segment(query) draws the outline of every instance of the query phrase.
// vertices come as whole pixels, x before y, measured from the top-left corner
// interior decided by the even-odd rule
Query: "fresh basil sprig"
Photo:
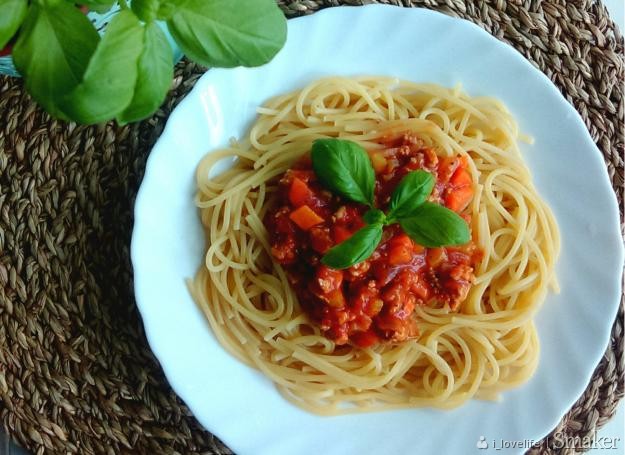
[[[287,30],[286,19],[275,0],[132,0],[129,8],[127,0],[0,0],[0,50],[15,38],[12,55],[16,67],[24,78],[26,89],[43,108],[55,117],[90,124],[114,119],[123,124],[148,117],[161,105],[171,85],[173,74],[173,51],[163,31],[165,25],[176,42],[189,58],[205,66],[231,67],[238,66],[258,66],[270,61],[285,43]],[[117,4],[121,9],[109,24],[102,38],[84,12],[86,8],[100,12],[108,10]]]
[[[326,266],[337,269],[343,269],[364,261],[374,252],[381,240],[384,226],[398,222],[406,234],[423,247],[439,247],[466,244],[470,239],[470,232],[466,221],[456,213],[438,204],[431,203],[426,201],[434,186],[435,180],[431,173],[421,170],[413,171],[406,175],[392,192],[388,214],[374,207],[375,174],[366,151],[354,142],[336,139],[319,139],[314,142],[311,153],[313,168],[320,182],[329,190],[347,199],[367,205],[371,207],[363,216],[366,226],[354,233],[351,237],[330,249],[320,260]]]

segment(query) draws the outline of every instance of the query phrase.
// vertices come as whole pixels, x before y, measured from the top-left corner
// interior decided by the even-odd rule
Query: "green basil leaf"
[[[410,217],[404,218],[399,220],[400,225],[406,234],[419,244],[426,247],[437,247],[467,244],[470,240],[470,233],[468,225],[465,220],[456,213],[440,205],[429,202],[424,202],[421,206],[416,209]]]
[[[386,224],[387,218],[384,213],[380,209],[373,208],[364,213],[363,220],[368,224]]]
[[[132,10],[141,20],[145,22],[149,22],[154,21],[157,17],[159,10],[160,4],[160,0],[132,0],[131,5]]]
[[[422,170],[418,170],[408,173],[399,183],[394,190],[390,201],[388,217],[392,219],[398,219],[412,215],[413,211],[423,203],[431,193],[435,183],[434,177],[428,172]]]
[[[170,0],[166,2],[176,6],[167,23],[170,32],[185,54],[193,60],[206,66],[231,67],[240,66],[259,66],[269,61],[282,47],[286,39],[286,19],[274,0]]]
[[[130,104],[117,118],[119,124],[140,120],[152,114],[164,101],[173,78],[173,52],[164,33],[156,22],[151,22],[145,26],[143,50],[138,61],[138,74],[133,98]]]
[[[28,4],[27,0],[0,0],[0,50],[6,46],[6,45],[15,34],[25,17],[28,9]]]
[[[327,266],[336,269],[343,269],[361,262],[368,258],[373,253],[380,242],[383,229],[381,224],[371,224],[359,230],[348,239],[330,249],[323,257],[320,261]]]
[[[138,69],[138,60],[143,49],[143,41],[144,29],[135,15],[127,9],[118,13],[109,24],[103,37],[89,63],[82,81],[63,101],[63,111],[72,119],[85,124],[99,123],[113,118],[127,107],[133,98]]]
[[[93,25],[86,16],[73,5],[63,2],[54,3],[46,2],[39,2],[32,4],[20,31],[18,39],[13,49],[13,60],[19,72],[24,76],[26,88],[31,95],[47,112],[58,117],[66,118],[59,106],[60,99],[78,85],[93,54],[100,39]]]
[[[373,206],[375,175],[369,157],[364,149],[356,143],[347,140],[331,139],[319,139],[314,141],[311,153],[313,168],[321,183],[332,192],[350,200]]]

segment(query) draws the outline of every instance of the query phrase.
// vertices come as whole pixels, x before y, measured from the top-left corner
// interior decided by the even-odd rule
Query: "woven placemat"
[[[172,91],[161,111],[142,123],[121,127],[111,124],[87,127],[50,120],[24,93],[21,80],[0,77],[0,418],[12,438],[35,453],[150,453],[231,453],[220,441],[203,429],[172,391],[147,344],[133,296],[129,249],[134,199],[144,171],[146,159],[171,110],[205,70],[185,61],[178,65]],[[302,0],[278,2],[289,17],[311,13],[321,8],[343,4],[383,3],[430,8],[471,21],[513,46],[550,77],[579,112],[604,155],[612,183],[622,205],[623,173],[623,39],[600,1],[480,0],[368,1]],[[610,344],[585,393],[554,430],[572,439],[589,437],[612,415],[623,392],[623,308],[622,303]],[[555,453],[554,439],[546,438],[535,452]]]

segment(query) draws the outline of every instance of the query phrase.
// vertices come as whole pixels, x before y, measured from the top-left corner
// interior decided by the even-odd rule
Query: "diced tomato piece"
[[[351,335],[351,339],[353,340],[356,345],[362,348],[366,348],[372,346],[376,344],[380,341],[379,337],[373,331],[369,330],[369,331],[360,332],[356,332]]]
[[[450,191],[445,198],[445,206],[451,210],[456,212],[460,212],[464,210],[469,204],[473,196],[473,190],[471,186],[464,186],[450,190]]]
[[[298,207],[309,204],[309,202],[313,197],[314,195],[312,191],[304,181],[294,176],[290,187],[288,196],[290,201],[293,206]]]
[[[338,225],[334,225],[333,228],[333,237],[336,244],[340,243],[346,240],[351,237],[352,233],[350,230],[342,226]]]
[[[450,184],[455,187],[468,186],[472,185],[472,179],[470,174],[468,170],[464,168],[459,167],[452,176],[450,180]]]
[[[307,205],[303,205],[297,209],[292,212],[288,217],[303,230],[306,231],[318,224],[324,222],[324,219],[318,215]]]

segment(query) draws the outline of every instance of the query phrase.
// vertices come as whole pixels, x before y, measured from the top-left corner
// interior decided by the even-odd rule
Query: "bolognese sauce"
[[[417,305],[447,306],[454,312],[466,297],[475,278],[474,269],[481,257],[481,252],[473,241],[461,246],[433,248],[426,248],[416,243],[396,224],[385,227],[380,245],[369,258],[344,270],[333,269],[321,264],[321,257],[331,248],[347,239],[365,225],[363,218],[367,206],[344,200],[324,189],[317,179],[309,157],[305,157],[285,173],[279,183],[278,206],[265,217],[265,224],[269,233],[273,256],[284,268],[303,309],[337,345],[351,343],[361,347],[368,347],[380,342],[398,342],[418,336],[419,332],[414,310]],[[406,174],[419,169],[430,172],[437,181],[428,201],[438,203],[460,214],[470,224],[470,216],[464,213],[473,198],[473,184],[466,159],[462,157],[440,157],[413,134],[404,134],[384,142],[385,148],[369,154],[376,175],[375,206],[384,210],[389,203],[392,192]]]

